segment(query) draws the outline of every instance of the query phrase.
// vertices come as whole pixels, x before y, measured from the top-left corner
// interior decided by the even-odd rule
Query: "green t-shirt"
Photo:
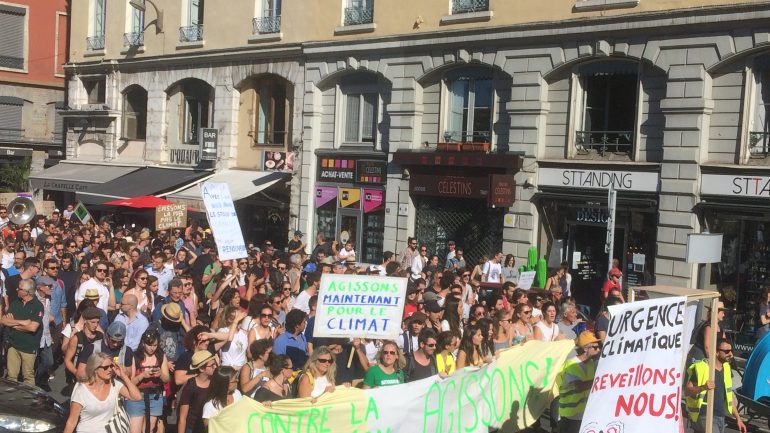
[[[42,336],[44,308],[42,304],[36,297],[25,304],[19,299],[12,301],[9,307],[9,313],[11,313],[14,319],[21,320],[30,320],[40,323],[37,332],[32,333],[15,329],[10,329],[10,344],[20,352],[29,353],[36,353],[39,349],[40,340]]]
[[[396,385],[404,383],[404,373],[400,369],[390,374],[385,373],[380,367],[379,365],[374,365],[367,371],[364,377],[363,383],[371,388],[383,386]]]
[[[204,288],[204,293],[207,295],[215,291],[220,279],[218,274],[222,271],[222,266],[219,262],[215,262],[204,269],[204,275],[212,275],[212,277],[209,281]]]

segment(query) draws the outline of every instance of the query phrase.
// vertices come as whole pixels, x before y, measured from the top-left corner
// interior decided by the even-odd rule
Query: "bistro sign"
[[[612,187],[616,190],[638,191],[643,192],[657,192],[659,188],[659,174],[655,172],[623,171],[607,170],[597,170],[577,168],[558,168],[544,167],[539,169],[538,182],[540,186],[581,188],[588,189],[608,189]]]
[[[770,176],[739,175],[709,174],[703,173],[701,180],[701,194],[710,195],[717,195],[739,197],[761,197],[770,198]]]

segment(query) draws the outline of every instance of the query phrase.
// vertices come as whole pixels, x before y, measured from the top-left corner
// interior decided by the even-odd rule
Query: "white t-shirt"
[[[76,428],[76,433],[104,433],[106,424],[113,416],[118,399],[119,393],[123,385],[121,381],[115,381],[107,397],[104,401],[98,400],[91,392],[84,383],[77,382],[73,389],[71,397],[71,402],[78,402],[82,407],[80,414],[80,419]]]
[[[230,366],[234,368],[238,371],[246,362],[246,351],[248,347],[248,336],[243,330],[239,328],[234,335],[233,340],[225,344],[220,351],[221,365],[226,366]],[[230,328],[220,328],[216,331],[222,333],[228,333]]]
[[[308,314],[310,310],[309,303],[311,296],[309,295],[307,290],[300,293],[296,298],[293,305],[293,309],[297,309],[302,311]]]
[[[486,262],[482,270],[483,274],[487,276],[486,282],[495,283],[500,283],[501,281],[502,267],[500,263],[495,263],[491,261]]]
[[[86,291],[89,289],[97,289],[99,296],[99,300],[96,306],[104,311],[108,311],[109,291],[105,285],[94,278],[90,278],[90,279],[81,284],[75,294],[75,300],[77,304],[84,299]]]
[[[209,419],[217,414],[222,408],[212,400],[208,400],[204,405],[202,412],[202,419]],[[242,395],[237,389],[232,393],[233,399],[233,403],[234,403],[241,399]]]
[[[552,324],[550,328],[546,325],[544,320],[541,320],[534,325],[539,328],[543,336],[542,339],[544,341],[555,341],[556,337],[559,335],[560,331],[558,325],[555,323]]]

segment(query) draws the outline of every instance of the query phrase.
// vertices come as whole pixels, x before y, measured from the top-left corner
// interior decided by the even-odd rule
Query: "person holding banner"
[[[483,328],[477,324],[466,327],[461,340],[459,349],[457,353],[456,368],[461,369],[467,366],[471,366],[478,367],[493,360],[491,355],[483,357],[481,346],[484,341]]]
[[[576,340],[576,356],[566,361],[557,379],[559,386],[559,433],[579,433],[589,393],[596,372],[597,360],[601,354],[601,342],[592,331],[583,331]]]
[[[335,382],[336,370],[334,360],[335,356],[327,346],[321,346],[315,350],[305,364],[302,372],[299,377],[299,382],[297,396],[298,398],[310,397],[315,400],[323,394],[327,392],[333,392],[335,389]]]
[[[386,340],[383,344],[377,357],[377,364],[371,366],[364,377],[363,388],[365,389],[374,388],[382,386],[397,385],[405,382],[405,375],[403,370],[406,366],[406,360],[395,342]]]
[[[733,392],[732,375],[730,364],[732,357],[732,347],[728,340],[720,338],[717,345],[715,368],[715,375],[714,379],[709,379],[709,367],[707,359],[702,359],[692,364],[687,371],[688,380],[685,389],[685,402],[687,414],[695,433],[706,433],[706,412],[708,405],[706,401],[707,392],[713,389],[714,401],[719,403],[713,405],[713,416],[712,433],[725,433],[725,418],[729,413],[735,417],[737,426],[741,433],[747,433],[747,428],[740,416],[737,405],[737,400]]]

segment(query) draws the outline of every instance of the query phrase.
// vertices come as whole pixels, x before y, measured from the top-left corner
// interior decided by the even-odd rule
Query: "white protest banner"
[[[267,407],[246,396],[226,407],[210,419],[208,433],[274,433],[278,432],[349,433],[379,432],[406,433],[488,433],[491,427],[502,432],[520,431],[535,423],[549,404],[556,377],[574,344],[570,341],[547,342],[531,341],[523,345],[503,350],[493,362],[480,368],[471,367],[459,370],[442,380],[435,376],[406,384],[380,387],[366,390],[341,386],[311,402],[310,398],[280,400]]]
[[[321,278],[313,337],[361,337],[377,339],[396,339],[401,331],[401,322],[405,301],[407,278],[386,277],[367,275],[351,275],[323,274]]]
[[[201,186],[201,195],[206,208],[208,220],[212,230],[217,246],[219,257],[222,261],[247,257],[246,247],[228,185],[224,183],[204,182]]]
[[[613,306],[609,308],[611,317],[601,355],[582,421],[580,433],[593,433],[619,431],[625,433],[678,432],[682,421],[681,404],[682,393],[685,319],[686,297],[667,297]]]
[[[528,271],[522,272],[519,276],[518,281],[517,288],[524,290],[529,290],[532,286],[536,275],[536,271]]]

